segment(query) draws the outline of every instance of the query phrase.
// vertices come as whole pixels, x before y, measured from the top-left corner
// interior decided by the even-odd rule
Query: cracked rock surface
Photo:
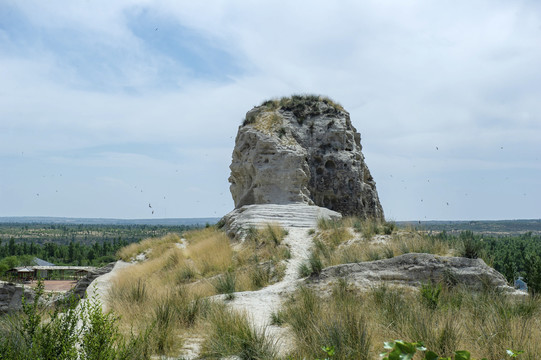
[[[333,210],[345,215],[383,219],[384,215],[377,192],[375,183],[365,162],[360,141],[361,137],[351,122],[349,113],[339,105],[326,98],[311,96],[292,96],[294,97],[268,101],[249,111],[243,124],[239,128],[232,157],[230,183],[230,187],[236,209],[253,204],[279,204],[300,203],[315,205]]]

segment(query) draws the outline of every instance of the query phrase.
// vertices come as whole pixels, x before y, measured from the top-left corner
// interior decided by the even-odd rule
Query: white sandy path
[[[266,333],[277,341],[277,348],[286,353],[291,346],[291,338],[287,333],[287,329],[270,325],[271,314],[279,310],[287,294],[293,292],[296,288],[300,280],[298,277],[298,269],[302,262],[306,261],[309,255],[310,249],[313,243],[312,236],[308,234],[310,227],[288,227],[288,236],[284,239],[284,243],[289,245],[291,253],[291,257],[288,261],[284,278],[279,282],[259,290],[235,293],[235,299],[228,303],[234,309],[246,312],[256,329],[266,329]]]
[[[294,291],[301,280],[298,277],[298,269],[301,264],[308,259],[311,247],[313,243],[312,236],[308,234],[310,229],[316,228],[314,220],[311,227],[301,226],[294,227],[288,226],[284,227],[288,232],[288,234],[282,243],[290,245],[291,258],[288,260],[284,278],[279,282],[259,290],[255,291],[237,292],[234,299],[228,303],[233,309],[244,312],[248,315],[255,329],[261,330],[265,330],[267,336],[275,340],[280,356],[285,356],[293,347],[293,339],[286,328],[270,325],[271,314],[281,308],[282,302],[288,294]],[[196,359],[198,355],[201,339],[199,338],[187,338],[182,356],[186,359]],[[224,299],[223,295],[214,297]],[[262,222],[258,223],[261,227]]]

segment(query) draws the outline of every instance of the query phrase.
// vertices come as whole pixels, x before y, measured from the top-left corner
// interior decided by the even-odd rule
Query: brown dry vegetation
[[[232,245],[225,233],[212,227],[188,232],[183,235],[184,242],[176,235],[171,234],[161,238],[147,239],[138,244],[133,244],[119,251],[120,258],[129,260],[141,253],[145,253],[148,259],[120,271],[113,280],[108,299],[108,305],[121,319],[121,325],[124,331],[128,332],[132,329],[149,330],[153,351],[158,354],[177,355],[183,344],[183,340],[188,334],[192,335],[203,331],[202,320],[214,306],[205,298],[221,293],[232,294],[237,291],[254,290],[280,280],[283,275],[284,265],[280,262],[287,258],[289,253],[288,248],[281,243],[286,233],[278,226],[270,225],[261,230],[250,229],[244,242]]]
[[[541,298],[535,296],[513,298],[500,293],[486,285],[481,292],[473,292],[449,281],[438,284],[426,284],[420,289],[401,289],[383,284],[361,294],[349,286],[346,280],[338,278],[330,295],[323,296],[307,288],[301,288],[289,297],[280,311],[274,314],[270,320],[291,330],[295,348],[288,354],[290,359],[325,358],[322,346],[335,346],[334,359],[377,359],[385,341],[400,339],[408,341],[423,341],[429,349],[446,356],[459,349],[469,350],[474,358],[504,359],[506,349],[525,350],[522,359],[535,360],[541,349]],[[227,308],[222,303],[206,300],[208,296],[223,293],[233,296],[236,291],[260,288],[280,279],[280,262],[289,256],[288,248],[281,244],[285,232],[277,226],[269,226],[262,230],[248,229],[245,241],[232,244],[225,234],[213,228],[185,233],[187,248],[181,249],[174,243],[181,240],[175,236],[145,241],[145,245],[129,252],[131,257],[139,251],[148,251],[149,260],[127,269],[116,278],[110,295],[113,310],[121,315],[124,328],[149,329],[154,353],[178,356],[185,337],[203,337],[202,349],[204,358],[218,358],[235,355],[245,358],[277,358],[274,340],[267,337],[264,329],[253,329],[247,316]],[[320,222],[318,229],[311,232],[315,242],[311,259],[316,257],[322,267],[342,263],[391,257],[410,252],[423,252],[444,255],[455,254],[448,243],[411,230],[398,230],[388,224],[348,218],[338,222]]]
[[[382,285],[362,294],[350,289],[346,281],[338,281],[329,298],[323,298],[313,291],[306,288],[300,288],[276,316],[293,330],[295,341],[294,358],[315,358],[324,356],[320,346],[335,346],[335,359],[377,359],[384,341],[399,339],[412,342],[422,340],[429,349],[443,356],[450,356],[455,350],[468,349],[474,358],[485,357],[490,360],[499,360],[506,357],[506,349],[525,350],[522,359],[537,359],[541,349],[539,341],[541,337],[541,297],[512,298],[487,287],[479,294],[462,287],[444,287],[434,303],[427,300],[427,295],[420,291],[409,291]]]
[[[451,255],[452,251],[449,247],[449,243],[428,236],[411,229],[397,231],[394,224],[372,220],[362,220],[350,217],[339,221],[321,220],[318,224],[318,230],[315,234],[314,239],[313,255],[318,257],[324,267],[348,263],[378,260],[413,252],[443,255]]]

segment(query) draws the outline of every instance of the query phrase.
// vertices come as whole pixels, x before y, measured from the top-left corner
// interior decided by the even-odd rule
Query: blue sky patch
[[[240,69],[233,56],[219,46],[218,42],[196,31],[184,26],[176,20],[148,9],[144,9],[127,14],[128,18],[128,26],[134,35],[138,37],[149,51],[165,56],[189,70],[189,75],[193,77],[222,81],[227,80],[230,76],[240,74]]]

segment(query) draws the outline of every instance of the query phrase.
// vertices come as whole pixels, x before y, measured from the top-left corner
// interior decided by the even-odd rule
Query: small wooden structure
[[[29,267],[19,267],[8,270],[8,272],[15,280],[23,282],[32,280],[34,275],[34,270]]]
[[[24,267],[18,267],[8,270],[8,272],[15,280],[26,281],[38,279],[44,279],[48,280],[55,279],[61,280],[74,279],[78,279],[95,270],[95,267],[85,266],[28,266]]]

